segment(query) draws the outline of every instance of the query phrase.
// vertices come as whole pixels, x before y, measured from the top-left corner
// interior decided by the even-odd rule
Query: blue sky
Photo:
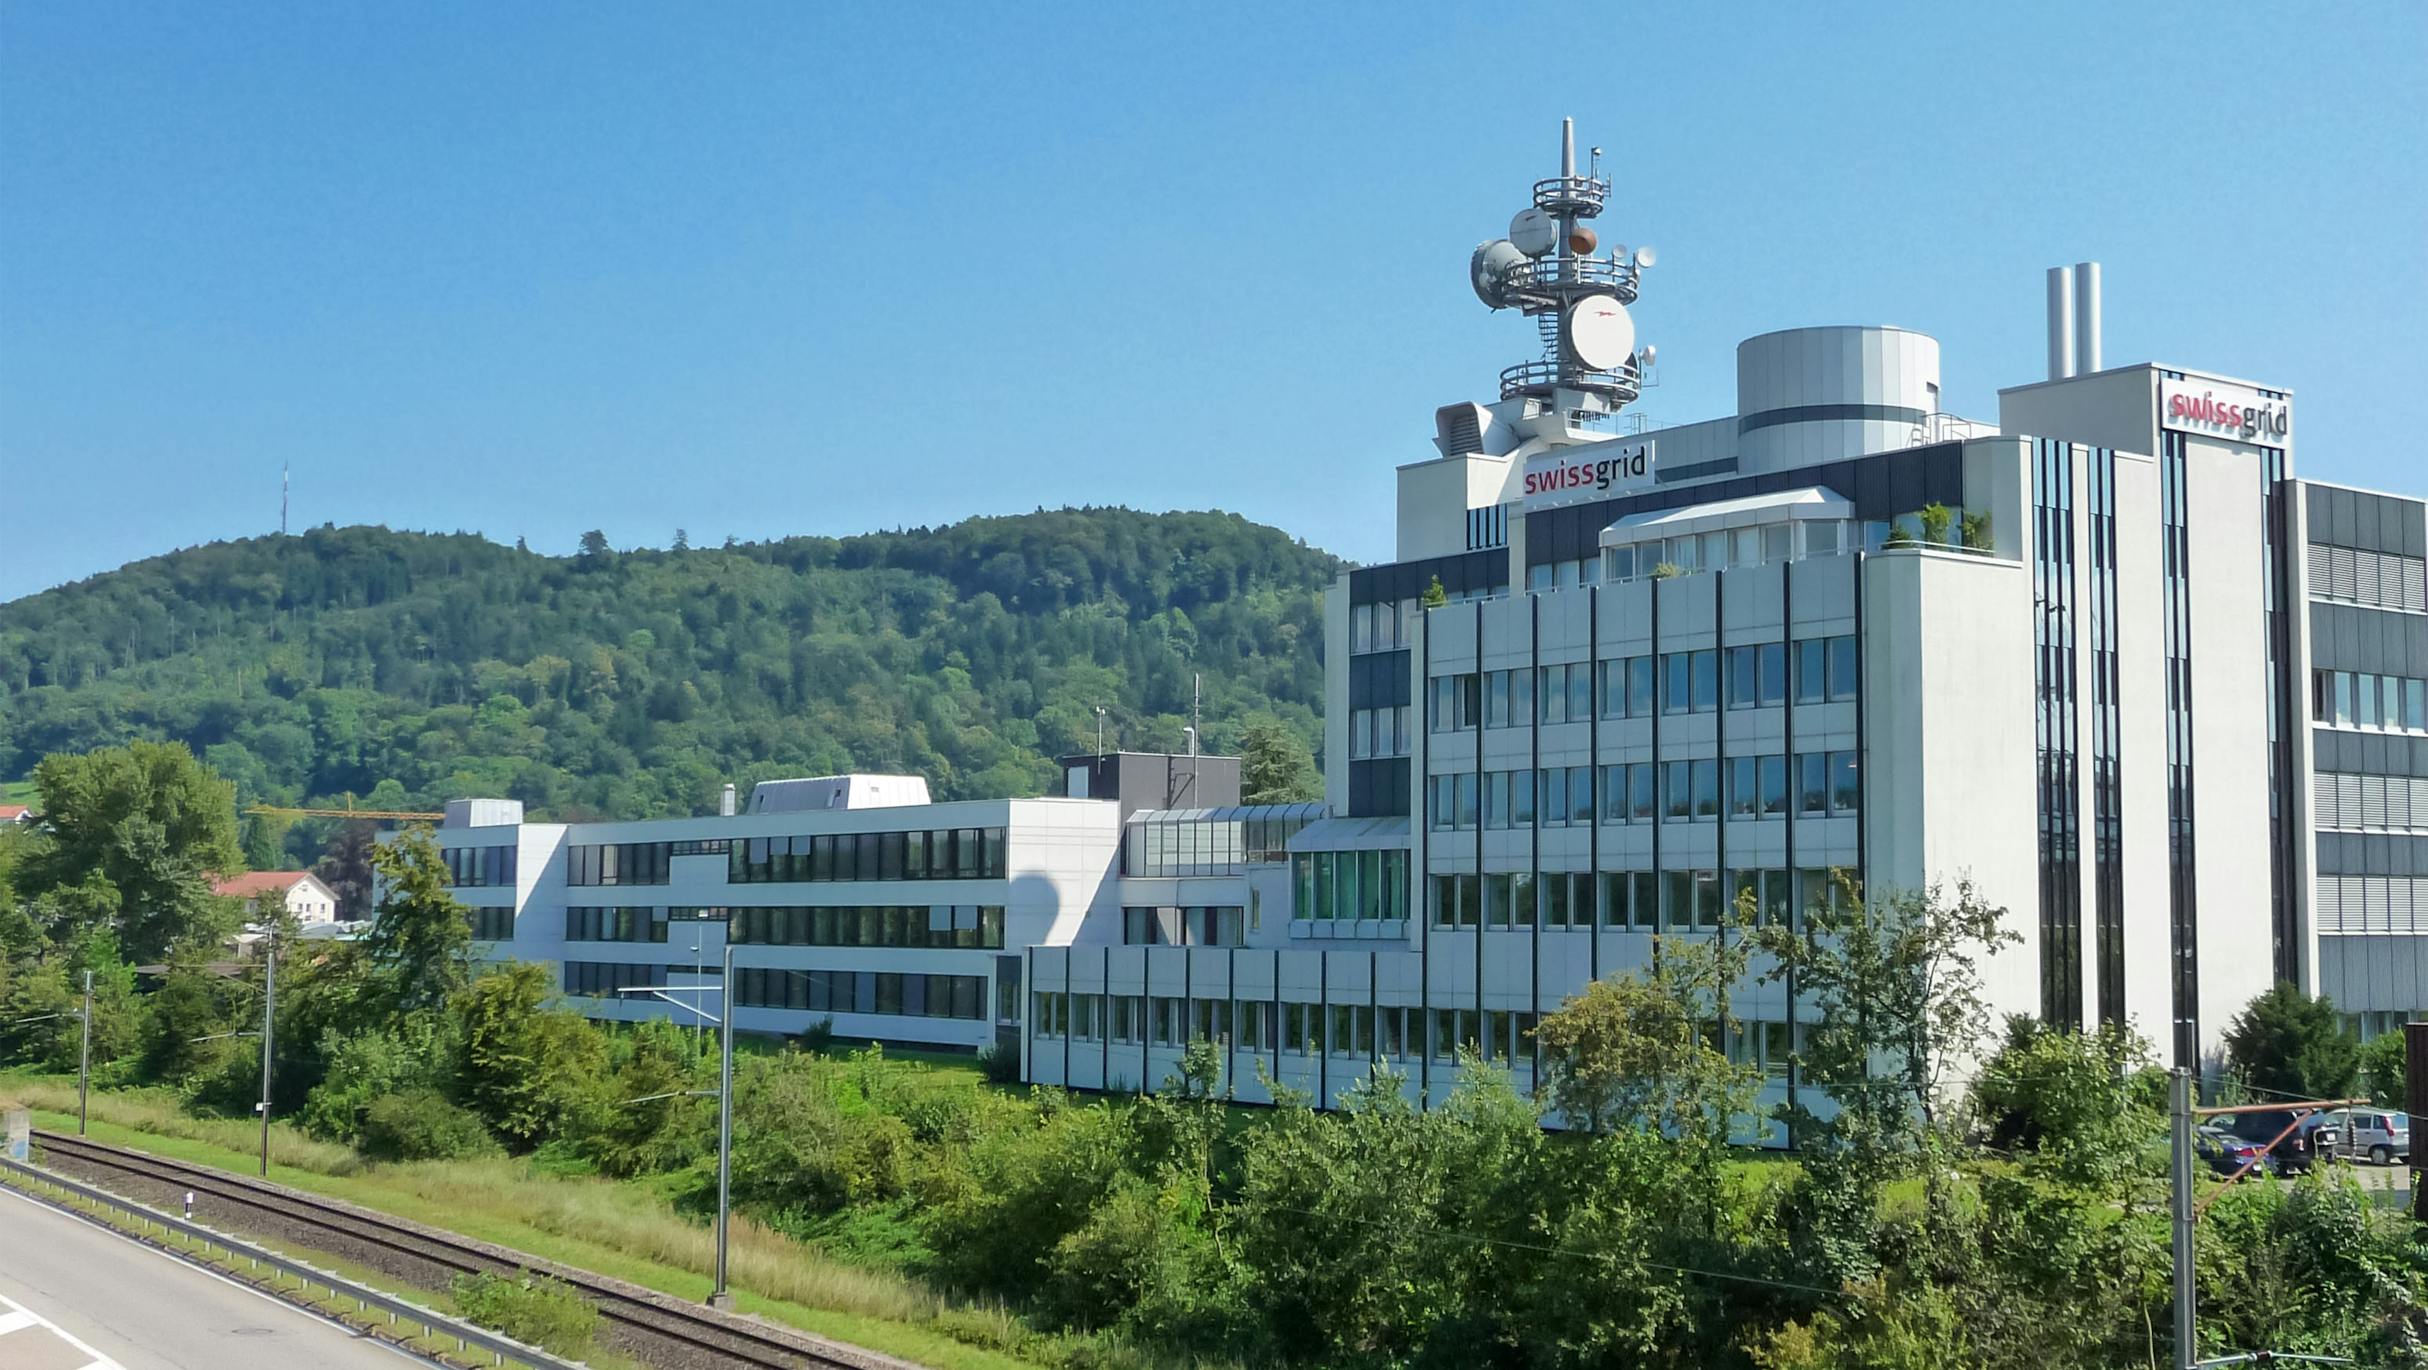
[[[2042,268],[2086,257],[2105,263],[2107,360],[2169,360],[2293,387],[2306,475],[2427,494],[2409,402],[2428,358],[2427,7],[2417,5],[1235,6],[0,4],[0,600],[177,546],[275,529],[280,463],[294,466],[294,520],[474,531],[560,553],[595,526],[619,546],[857,531],[1075,503],[1233,509],[1360,560],[1391,555],[1393,466],[1429,454],[1430,414],[1533,352],[1531,327],[1472,299],[1464,263],[1551,171],[1563,113],[1617,174],[1605,238],[1661,248],[1636,319],[1663,372],[1639,407],[1659,423],[1730,413],[1736,340],[1802,323],[1898,322],[1939,336],[1950,407],[1994,417],[1995,390],[2042,374]]]

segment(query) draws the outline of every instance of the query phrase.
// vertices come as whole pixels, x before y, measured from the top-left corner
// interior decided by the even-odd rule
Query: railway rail
[[[270,1227],[311,1244],[406,1277],[437,1271],[443,1282],[458,1274],[536,1272],[564,1281],[593,1303],[618,1344],[637,1357],[662,1367],[738,1367],[754,1370],[920,1370],[912,1363],[688,1304],[649,1290],[275,1184],[69,1135],[36,1130],[31,1138],[49,1165],[81,1170],[94,1181],[121,1177],[165,1188],[171,1208],[177,1196],[190,1192],[200,1201],[233,1207],[268,1219]]]

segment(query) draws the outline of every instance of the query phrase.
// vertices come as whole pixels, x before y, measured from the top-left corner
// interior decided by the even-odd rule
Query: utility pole
[[[2428,1023],[2413,1022],[2405,1025],[2406,1067],[2406,1105],[2415,1117],[2428,1112]],[[2421,1186],[2415,1169],[2412,1173],[2412,1211],[2415,1222],[2428,1223],[2428,1186]]]
[[[89,1064],[91,1026],[93,973],[89,969],[83,972],[83,987],[84,991],[82,1012],[79,1075],[79,1136],[86,1136],[88,1120]]]
[[[276,934],[274,930],[264,941],[265,968],[262,1043],[261,1099],[258,1108],[261,1116],[260,1175],[267,1178],[269,1163],[273,1046],[274,990]]]
[[[2192,1079],[2188,1069],[2179,1065],[2173,1070],[2170,1083],[2171,1126],[2172,1241],[2174,1285],[2175,1364],[2178,1370],[2195,1370],[2198,1364],[2194,1251],[2193,1167],[2194,1163]]]
[[[722,996],[720,1066],[720,1138],[718,1158],[718,1194],[714,1286],[709,1301],[711,1308],[730,1309],[734,1303],[727,1285],[733,1102],[733,1025],[737,1004],[734,992],[732,926],[729,922],[722,955]]]

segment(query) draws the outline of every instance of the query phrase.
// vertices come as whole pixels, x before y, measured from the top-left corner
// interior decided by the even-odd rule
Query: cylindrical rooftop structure
[[[1888,326],[1828,326],[1785,330],[1749,338],[1738,346],[1739,471],[1747,473],[1812,464],[1907,446],[1928,415],[1939,411],[1939,343],[1926,334]]]

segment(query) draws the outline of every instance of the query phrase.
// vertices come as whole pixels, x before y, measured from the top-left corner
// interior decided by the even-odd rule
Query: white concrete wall
[[[2199,1011],[2205,1056],[2214,1057],[2230,1018],[2272,984],[2266,644],[2263,613],[2265,572],[2262,468],[2255,449],[2190,439],[2187,448],[2186,518],[2190,541],[2191,638],[2199,955]]]
[[[1969,878],[1982,901],[2008,911],[2003,924],[2025,943],[1980,961],[1986,993],[1999,1013],[2036,1013],[2039,1007],[2036,767],[2031,570],[2027,564],[1942,551],[1902,548],[1868,557],[1864,577],[1866,634],[1864,642],[1868,893],[1877,898],[1941,883],[1951,895],[1958,879]],[[2086,960],[2091,906],[2085,901]]]

